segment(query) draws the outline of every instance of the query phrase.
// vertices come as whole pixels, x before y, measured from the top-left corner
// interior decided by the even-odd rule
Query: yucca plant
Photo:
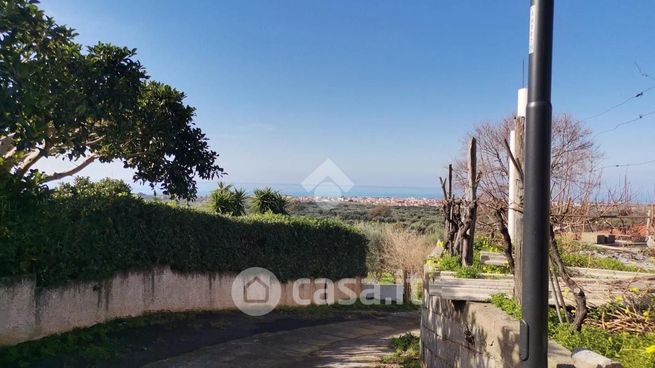
[[[245,189],[241,188],[235,189],[232,192],[232,200],[233,206],[232,211],[232,215],[237,216],[246,215],[246,203],[247,197]]]
[[[231,185],[225,185],[224,183],[220,182],[217,189],[211,192],[210,197],[210,205],[214,212],[220,214],[236,216],[240,216],[245,214],[245,202],[247,197],[244,189],[236,189]]]
[[[268,187],[263,189],[258,189],[254,191],[254,195],[251,200],[251,209],[257,213],[261,213],[288,214],[287,210],[288,202],[287,198],[279,192]]]

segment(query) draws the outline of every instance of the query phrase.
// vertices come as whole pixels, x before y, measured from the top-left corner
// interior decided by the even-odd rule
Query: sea
[[[442,199],[439,186],[431,187],[391,186],[361,185],[354,185],[350,190],[340,192],[339,196],[346,197],[362,197],[385,198],[405,198],[428,199]],[[302,185],[298,184],[264,183],[230,183],[236,187],[245,189],[248,194],[252,194],[256,189],[268,187],[290,196],[312,197],[316,195],[314,192],[306,190]],[[203,196],[208,195],[212,190],[216,188],[216,183],[200,182],[198,185],[198,195]]]

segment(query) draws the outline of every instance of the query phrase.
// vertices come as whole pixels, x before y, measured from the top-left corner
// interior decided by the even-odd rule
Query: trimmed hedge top
[[[111,276],[120,271],[145,270],[158,266],[169,266],[174,270],[184,272],[228,272],[237,273],[249,267],[261,267],[269,269],[282,281],[306,277],[323,277],[334,279],[366,275],[367,239],[353,228],[337,222],[310,218],[275,215],[263,215],[240,217],[226,217],[145,201],[131,197],[88,197],[71,199],[50,199],[29,207],[22,205],[19,209],[7,210],[0,217],[0,276],[35,274],[39,286],[57,285],[73,280],[97,280]]]

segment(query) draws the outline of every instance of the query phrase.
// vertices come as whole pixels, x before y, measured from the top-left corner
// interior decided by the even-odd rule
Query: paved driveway
[[[186,368],[231,367],[247,368],[256,367],[378,367],[383,356],[393,351],[389,338],[411,331],[418,335],[419,317],[418,312],[403,312],[387,314],[376,318],[327,324],[271,333],[265,333],[206,347],[181,355],[149,364],[144,367],[151,368],[166,368],[175,367]]]

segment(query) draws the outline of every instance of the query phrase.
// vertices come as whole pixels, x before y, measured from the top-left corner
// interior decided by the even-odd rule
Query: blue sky
[[[335,0],[259,1],[137,1],[43,0],[41,6],[59,22],[78,29],[78,42],[88,45],[101,41],[137,48],[139,57],[153,79],[171,84],[188,95],[187,103],[197,108],[197,123],[207,134],[228,174],[228,182],[298,183],[329,157],[358,185],[435,186],[445,166],[459,154],[463,136],[479,121],[500,119],[514,112],[517,88],[522,85],[521,64],[526,59],[529,1],[339,1]],[[569,113],[579,119],[590,117],[655,83],[637,73],[635,62],[655,76],[655,1],[597,1],[565,0],[556,3],[553,80],[553,111]],[[604,165],[640,162],[655,159],[655,114],[597,138],[605,155]],[[587,123],[596,133],[655,109],[655,89],[619,108]],[[640,194],[655,197],[654,164],[603,170],[606,183],[618,183],[626,172]],[[119,165],[96,165],[82,173],[94,177],[132,177]],[[48,162],[40,166],[46,169],[66,167],[63,163]]]

